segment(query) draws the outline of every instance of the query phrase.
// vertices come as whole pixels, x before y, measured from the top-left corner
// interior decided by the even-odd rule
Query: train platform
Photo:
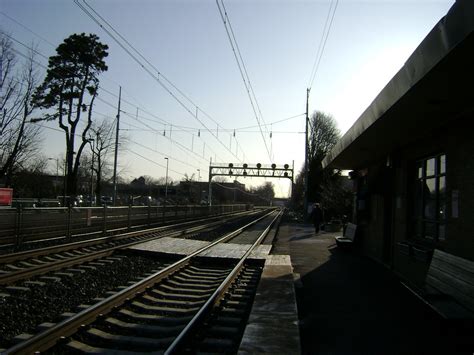
[[[272,277],[274,287],[268,288],[261,300],[257,295],[254,307],[261,320],[274,312],[274,318],[260,323],[261,332],[260,337],[253,332],[246,340],[247,330],[242,341],[241,353],[260,352],[265,353],[342,354],[350,353],[379,354],[464,353],[472,354],[473,348],[468,351],[473,341],[444,322],[403,287],[391,271],[380,264],[362,255],[356,250],[342,250],[335,245],[334,237],[343,233],[320,233],[316,235],[311,225],[282,223],[270,255],[274,257],[287,255],[291,262],[283,275],[270,272],[266,275]],[[282,312],[290,310],[291,297],[284,297],[293,283],[295,289],[297,317],[282,314],[278,312],[279,306]],[[248,329],[252,329],[252,320],[258,319],[252,310]],[[261,313],[266,303],[271,303],[266,314]],[[300,345],[293,342],[296,336],[300,336]],[[295,282],[290,281],[288,272],[292,273]],[[286,288],[274,286],[283,284],[286,280]],[[297,318],[299,328],[293,324]],[[270,283],[263,277],[263,282]]]

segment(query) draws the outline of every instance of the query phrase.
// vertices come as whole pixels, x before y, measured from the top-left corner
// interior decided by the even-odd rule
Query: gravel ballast
[[[93,298],[105,297],[107,291],[114,291],[120,286],[125,286],[129,282],[143,277],[146,273],[163,268],[165,264],[153,258],[136,255],[122,255],[116,254],[106,262],[100,262],[74,267],[75,272],[62,271],[66,275],[59,275],[55,273],[47,274],[48,278],[40,277],[27,281],[19,282],[14,285],[17,289],[13,289],[6,287],[0,287],[0,348],[6,348],[12,345],[11,339],[21,333],[35,334],[37,325],[46,322],[57,322],[61,320],[60,315],[65,312],[76,312],[79,305],[96,303]]]

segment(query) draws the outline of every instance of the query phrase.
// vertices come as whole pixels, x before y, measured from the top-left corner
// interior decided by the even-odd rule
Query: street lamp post
[[[166,160],[166,168],[165,185],[165,205],[166,203],[168,187],[168,170],[169,158],[167,157],[163,158]]]
[[[93,206],[93,198],[94,194],[93,185],[94,165],[94,158],[95,154],[94,147],[94,139],[89,139],[88,141],[91,146],[92,155],[91,162],[91,172],[90,191],[90,206]]]
[[[200,173],[200,169],[197,169],[198,175],[198,195],[199,201],[198,200],[199,205],[201,201],[202,200],[200,182],[201,177]]]
[[[166,168],[165,185],[165,198],[164,203],[163,216],[163,220],[165,216],[165,212],[167,200],[168,182],[168,170],[169,158],[167,157],[163,158],[166,160]]]

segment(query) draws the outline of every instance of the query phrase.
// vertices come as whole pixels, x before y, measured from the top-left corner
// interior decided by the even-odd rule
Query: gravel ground
[[[75,273],[73,277],[62,276],[59,281],[49,281],[43,286],[29,286],[30,291],[22,291],[12,292],[0,286],[0,344],[0,348],[7,348],[11,345],[11,339],[21,333],[36,333],[36,326],[45,322],[56,322],[60,320],[59,316],[65,312],[75,312],[78,305],[94,303],[93,299],[97,297],[103,297],[107,291],[115,290],[117,287],[125,285],[130,281],[142,277],[145,273],[161,268],[165,265],[153,258],[134,255],[122,256],[121,261],[115,261],[104,266],[95,266],[95,269],[90,269],[83,273]],[[23,281],[14,286],[26,286]],[[6,293],[11,295],[5,298],[1,295]]]

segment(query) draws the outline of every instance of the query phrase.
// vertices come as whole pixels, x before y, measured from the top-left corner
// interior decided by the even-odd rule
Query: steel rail
[[[168,276],[174,272],[184,267],[188,264],[190,259],[220,243],[227,241],[258,222],[273,213],[274,211],[268,213],[224,236],[206,246],[200,248],[194,252],[131,286],[122,290],[86,309],[40,333],[6,350],[3,354],[17,354],[34,353],[44,351],[54,346],[61,337],[66,337],[75,333],[80,326],[90,324],[100,316],[123,304],[128,300],[142,293],[155,284]]]
[[[158,222],[154,222],[150,224],[146,223],[133,225],[129,227],[117,227],[116,222],[113,222],[115,216],[109,216],[107,235],[110,236],[125,232],[128,230],[139,231],[142,229],[146,229],[163,223],[163,221]],[[41,237],[37,238],[32,227],[22,227],[22,233],[28,230],[27,236],[30,242],[38,242],[57,239],[65,238],[65,236],[56,235],[52,237],[47,237],[48,234],[58,234],[48,227],[35,226],[36,229],[41,228],[43,229],[48,228],[47,232],[40,231]],[[188,216],[187,220],[172,218],[168,219],[165,223],[179,224],[181,222],[185,223],[192,222],[209,218],[221,217],[231,215],[235,215],[248,213],[248,211],[239,211],[238,213],[232,212],[224,212],[217,215],[199,216]],[[99,235],[104,233],[102,224],[101,227],[96,227],[96,229],[92,231],[88,231],[92,227],[85,227],[80,231],[74,233],[73,237],[95,236],[96,239],[98,234]],[[4,235],[0,237],[0,246],[3,247],[14,246],[17,240],[17,235],[15,237],[16,229],[11,229],[12,235]],[[8,240],[8,244],[4,242]]]
[[[165,237],[176,237],[184,234],[196,232],[222,223],[222,221],[216,221],[211,223],[173,232],[158,236],[152,236],[136,241],[111,247],[98,251],[89,253],[86,255],[82,255],[52,262],[46,264],[11,272],[6,274],[0,274],[0,285],[4,285],[45,273],[54,271],[79,264],[109,256],[115,251],[119,249],[123,249],[132,246],[151,240],[158,239]]]
[[[110,241],[119,240],[131,237],[138,236],[149,233],[155,233],[187,225],[199,223],[203,221],[207,221],[218,220],[214,223],[222,223],[222,215],[209,218],[203,218],[195,220],[146,229],[138,231],[133,231],[111,236],[96,238],[80,241],[56,245],[37,249],[14,253],[0,255],[0,264],[5,264],[54,253],[68,251],[74,249],[105,243]],[[226,215],[226,220],[241,215],[258,213],[258,211],[254,211],[250,212],[247,211],[241,212],[231,215]]]
[[[262,233],[241,258],[238,263],[206,302],[199,310],[167,349],[164,354],[169,355],[177,353],[185,342],[186,342],[191,335],[194,329],[195,329],[199,326],[201,321],[210,311],[226,292],[234,280],[240,272],[245,262],[255,248],[261,243],[268,233],[275,222],[283,212],[281,210],[273,219],[266,229]]]

